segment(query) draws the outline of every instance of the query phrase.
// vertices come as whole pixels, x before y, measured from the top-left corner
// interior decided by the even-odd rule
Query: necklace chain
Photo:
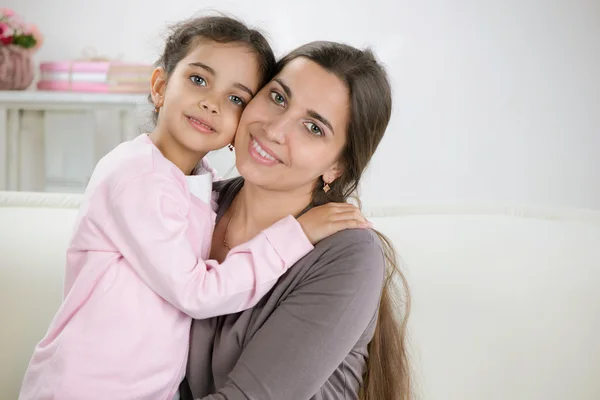
[[[227,240],[227,235],[230,223],[231,223],[231,221],[235,215],[236,209],[234,206],[233,201],[231,205],[232,211],[231,216],[228,221],[224,232],[223,241],[223,245],[229,250],[231,250],[231,248]]]

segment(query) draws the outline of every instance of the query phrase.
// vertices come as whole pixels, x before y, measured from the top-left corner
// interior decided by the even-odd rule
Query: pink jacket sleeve
[[[197,258],[187,236],[189,220],[197,218],[209,218],[209,215],[191,215],[188,195],[180,184],[166,176],[151,173],[133,179],[120,187],[109,200],[108,210],[112,215],[105,227],[105,233],[144,282],[154,291],[168,302],[193,318],[200,319],[242,311],[255,305],[274,285],[279,277],[313,248],[296,219],[291,216],[286,217],[265,230],[249,241],[232,249],[225,260],[220,264],[213,260],[205,261]],[[213,241],[209,235],[198,240]]]

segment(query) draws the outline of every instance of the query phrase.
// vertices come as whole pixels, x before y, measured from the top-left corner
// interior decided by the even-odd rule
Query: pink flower
[[[20,16],[16,15],[14,15],[14,16],[8,19],[7,23],[12,27],[14,31],[22,31],[26,28],[24,22]]]
[[[8,25],[4,23],[0,23],[0,38],[11,37],[13,36],[13,29]]]
[[[39,49],[42,45],[44,41],[44,38],[37,26],[32,24],[33,25],[29,25],[29,28],[27,29],[28,33],[32,35],[36,41],[35,49]]]
[[[6,17],[10,17],[14,15],[15,14],[13,10],[8,8],[0,8],[0,14],[5,16]]]

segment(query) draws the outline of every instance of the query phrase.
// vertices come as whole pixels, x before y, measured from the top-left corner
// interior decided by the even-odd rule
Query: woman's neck
[[[231,239],[238,244],[249,240],[263,230],[267,228],[288,215],[296,216],[307,207],[311,200],[311,192],[299,193],[284,191],[273,191],[264,189],[252,184],[245,182],[236,197],[232,205],[231,216],[231,225],[236,227],[230,233],[235,233],[235,237]]]
[[[194,152],[186,148],[175,139],[174,136],[156,127],[149,135],[150,139],[166,159],[170,160],[174,164],[186,175],[190,175],[193,170],[206,154]]]

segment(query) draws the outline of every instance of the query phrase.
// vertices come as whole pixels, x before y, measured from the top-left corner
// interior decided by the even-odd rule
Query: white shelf
[[[52,105],[57,107],[66,106],[70,108],[87,108],[91,106],[109,106],[107,107],[139,106],[150,105],[146,94],[99,93],[69,92],[47,91],[0,91],[0,103],[3,107],[12,108],[30,109],[45,106],[42,108],[55,108],[47,105]]]
[[[54,177],[62,182],[58,187],[68,186],[75,174],[77,182],[71,183],[87,182],[97,158],[106,153],[106,147],[113,148],[119,143],[137,136],[139,123],[142,118],[152,107],[145,94],[63,92],[30,90],[32,91],[0,91],[0,190],[43,190]],[[98,146],[105,148],[101,152],[97,152]]]

